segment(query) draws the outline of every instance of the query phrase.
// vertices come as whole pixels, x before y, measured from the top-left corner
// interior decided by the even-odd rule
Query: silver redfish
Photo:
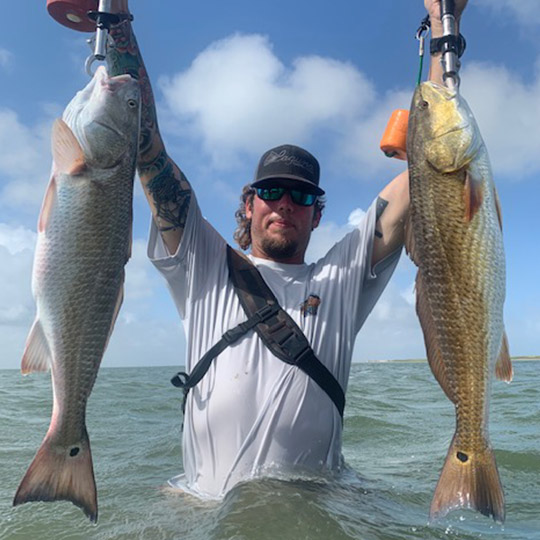
[[[52,134],[53,169],[38,222],[38,238],[34,262],[32,287],[37,307],[37,315],[28,337],[22,361],[23,374],[51,369],[53,386],[53,407],[50,428],[18,488],[13,505],[30,501],[68,500],[81,507],[92,521],[97,521],[97,497],[89,439],[85,423],[86,405],[123,298],[124,267],[130,256],[131,242],[133,185],[137,154],[140,117],[140,93],[138,83],[128,75],[109,78],[104,67],[100,67],[91,82],[73,98],[61,118],[55,122]]]
[[[491,381],[495,369],[499,378],[511,380],[512,371],[503,324],[503,306],[505,295],[505,268],[500,207],[485,146],[471,111],[459,94],[432,82],[425,82],[416,89],[412,102],[407,143],[410,183],[410,218],[406,242],[408,251],[418,268],[416,283],[417,311],[423,331],[429,364],[437,380],[456,408],[456,430],[431,504],[431,517],[441,516],[456,508],[473,508],[502,522],[505,516],[503,492],[488,434],[488,415]]]

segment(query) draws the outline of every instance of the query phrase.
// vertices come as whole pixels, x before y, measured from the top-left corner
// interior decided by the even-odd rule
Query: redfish
[[[22,373],[52,370],[53,406],[50,426],[43,441],[18,488],[13,505],[31,501],[67,500],[82,508],[91,521],[97,521],[97,496],[90,445],[85,421],[87,401],[97,376],[98,370],[123,299],[124,267],[130,256],[131,244],[133,186],[137,155],[140,118],[140,92],[138,83],[128,75],[109,78],[104,67],[100,67],[89,84],[72,99],[61,118],[54,123],[52,134],[53,169],[38,221],[38,238],[33,269],[32,288],[37,308],[36,318],[29,334],[22,360]]]
[[[491,383],[494,371],[500,379],[511,380],[512,371],[503,322],[503,307],[505,296],[505,260],[503,244],[501,211],[486,148],[471,110],[459,93],[432,82],[423,82],[415,91],[411,107],[407,141],[407,150],[410,184],[410,211],[405,245],[418,270],[416,281],[416,308],[423,332],[429,364],[438,382],[455,407],[456,429],[431,505],[430,516],[436,518],[458,508],[472,508],[501,522],[505,519],[504,495],[488,433],[488,417]]]

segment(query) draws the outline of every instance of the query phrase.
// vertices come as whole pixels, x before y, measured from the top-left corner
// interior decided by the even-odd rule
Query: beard
[[[261,241],[261,249],[272,259],[279,261],[279,260],[292,258],[297,252],[299,245],[297,240],[285,238],[273,238],[263,237]]]

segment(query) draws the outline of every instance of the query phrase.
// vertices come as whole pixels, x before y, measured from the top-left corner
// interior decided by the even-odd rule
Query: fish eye
[[[138,105],[137,101],[134,99],[129,99],[127,102],[128,107],[131,108],[136,108]]]
[[[423,100],[422,102],[421,100],[419,107],[423,110],[427,109],[429,107],[429,103],[427,101]]]

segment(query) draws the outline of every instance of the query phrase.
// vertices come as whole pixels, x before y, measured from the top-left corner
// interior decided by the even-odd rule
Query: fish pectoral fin
[[[52,153],[57,172],[73,175],[81,174],[86,168],[86,162],[83,150],[74,134],[67,124],[62,119],[58,119],[53,123],[52,136]]]
[[[446,369],[438,340],[435,322],[432,313],[428,300],[428,296],[425,285],[422,273],[420,269],[417,274],[416,283],[416,309],[423,332],[428,362],[431,369],[437,381],[449,399],[455,404],[456,401],[452,387],[446,375]]]
[[[38,222],[38,232],[42,233],[46,230],[53,208],[56,202],[57,190],[56,181],[54,175],[53,175],[50,180],[48,185],[41,209]]]
[[[498,359],[495,366],[495,375],[499,380],[507,382],[511,382],[513,378],[513,371],[506,332],[504,332],[499,355]]]
[[[464,218],[466,223],[468,223],[472,220],[482,204],[483,200],[483,185],[481,181],[474,177],[474,175],[467,169],[465,177],[464,192],[465,214]]]
[[[50,349],[41,324],[39,318],[36,318],[27,338],[25,349],[23,355],[21,366],[21,371],[24,375],[34,372],[45,372],[49,370],[51,365],[52,359]]]

